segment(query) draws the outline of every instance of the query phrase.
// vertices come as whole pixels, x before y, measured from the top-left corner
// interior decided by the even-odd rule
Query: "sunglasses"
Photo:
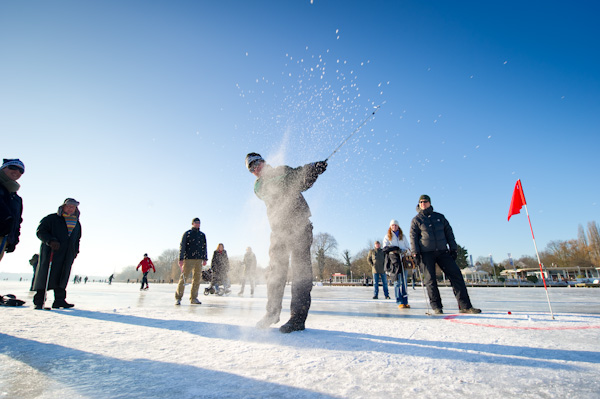
[[[249,165],[249,169],[250,173],[254,173],[255,169],[257,168],[260,163],[259,161],[254,161]]]
[[[24,174],[24,169],[18,166],[11,165],[6,167],[11,170],[18,171],[22,174]]]
[[[424,200],[420,200],[419,203],[427,203],[430,201]]]

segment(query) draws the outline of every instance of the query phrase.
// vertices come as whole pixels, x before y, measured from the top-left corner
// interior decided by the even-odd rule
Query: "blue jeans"
[[[385,273],[374,273],[373,275],[374,285],[373,283],[374,289],[374,296],[378,298],[379,288],[379,284],[380,276],[382,281],[384,296],[387,297],[389,296],[388,285],[387,277]]]
[[[397,276],[397,278],[394,282],[394,286],[396,301],[397,304],[408,304],[408,298],[406,290],[406,274],[405,270],[403,274],[402,270]]]

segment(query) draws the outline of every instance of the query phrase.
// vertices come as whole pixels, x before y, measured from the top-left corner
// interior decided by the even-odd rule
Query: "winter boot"
[[[285,334],[290,333],[296,331],[300,331],[305,330],[305,320],[304,318],[296,317],[292,316],[289,321],[280,327],[279,330],[280,332]]]
[[[271,325],[279,322],[280,320],[279,316],[274,314],[271,314],[267,313],[258,323],[257,321],[256,327],[260,329],[265,329],[267,328]]]
[[[68,303],[64,300],[55,300],[52,305],[52,308],[56,309],[60,308],[64,308],[66,309],[71,308],[75,306],[74,304],[70,304]]]
[[[481,309],[477,309],[477,308],[472,307],[470,308],[465,309],[461,309],[460,308],[459,313],[468,314],[477,314],[481,313]]]
[[[190,302],[191,304],[195,304],[199,305],[202,303],[196,298],[192,299]]]

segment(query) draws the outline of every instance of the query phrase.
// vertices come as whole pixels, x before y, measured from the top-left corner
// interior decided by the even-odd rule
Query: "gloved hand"
[[[422,257],[420,253],[413,253],[413,257],[415,261],[416,265],[416,266],[420,266],[422,263]]]
[[[450,254],[452,258],[452,259],[456,261],[458,255],[457,250],[452,250],[451,249]]]
[[[328,166],[326,161],[319,161],[314,163],[315,170],[319,175],[325,172],[325,171],[327,167]]]
[[[60,247],[60,243],[57,241],[50,241],[49,246],[51,247],[52,251],[58,251]]]

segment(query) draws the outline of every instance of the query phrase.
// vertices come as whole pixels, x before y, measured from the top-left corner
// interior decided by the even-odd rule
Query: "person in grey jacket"
[[[371,265],[372,269],[374,289],[374,294],[373,299],[378,299],[379,287],[379,280],[381,279],[383,287],[383,291],[386,299],[390,299],[389,294],[388,287],[388,283],[386,274],[384,270],[384,264],[385,256],[384,252],[381,248],[381,245],[379,241],[375,241],[374,248],[369,251],[367,258],[368,263]]]
[[[291,260],[292,278],[290,318],[279,330],[284,333],[304,330],[311,302],[312,278],[312,270],[310,249],[313,239],[313,227],[310,219],[311,213],[308,205],[302,193],[312,187],[318,177],[326,170],[327,164],[325,160],[294,168],[287,166],[271,167],[258,153],[249,153],[246,157],[246,166],[250,172],[257,177],[254,186],[254,191],[258,198],[265,202],[267,215],[271,229],[271,235],[269,253],[270,258],[267,283],[267,313],[257,324],[257,328],[266,328],[272,324],[279,322],[284,291]]]
[[[243,296],[246,280],[249,280],[250,288],[250,292],[253,297],[256,283],[256,272],[257,262],[255,254],[252,251],[251,247],[247,247],[246,252],[244,256],[243,262],[244,266],[244,272],[241,283],[241,289],[237,296]]]
[[[462,274],[456,262],[457,252],[458,247],[451,227],[444,215],[433,211],[429,195],[421,195],[417,209],[418,213],[412,220],[410,230],[410,241],[412,252],[417,264],[423,266],[424,272],[424,280],[432,309],[435,314],[443,314],[441,297],[439,291],[436,278],[436,263],[449,279],[459,306],[459,313],[481,314],[481,310],[472,306]]]

